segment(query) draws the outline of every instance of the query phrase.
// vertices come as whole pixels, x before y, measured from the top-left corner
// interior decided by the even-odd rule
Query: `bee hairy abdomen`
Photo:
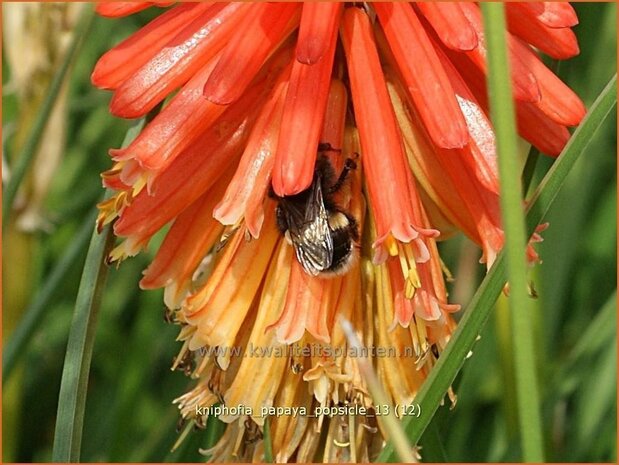
[[[271,190],[269,195],[277,200],[276,215],[277,226],[288,242],[294,247],[297,260],[309,275],[327,277],[345,274],[355,262],[358,255],[358,245],[359,235],[357,222],[352,215],[339,207],[332,197],[343,186],[349,171],[356,168],[356,164],[348,159],[338,179],[327,156],[322,156],[317,159],[314,177],[311,185],[306,189],[296,194],[285,197],[279,197]]]
[[[342,275],[349,271],[352,266],[356,263],[358,256],[358,248],[351,236],[356,235],[356,225],[354,226],[349,223],[347,227],[332,230],[333,250],[333,256],[331,265],[320,274],[324,276],[337,276]],[[350,228],[355,227],[354,231]]]

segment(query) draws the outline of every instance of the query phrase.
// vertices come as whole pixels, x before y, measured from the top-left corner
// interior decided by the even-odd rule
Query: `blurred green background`
[[[538,248],[544,262],[531,273],[539,297],[535,302],[535,325],[546,452],[548,461],[616,462],[616,368],[617,364],[616,305],[616,114],[601,127],[569,177],[547,220],[551,224]],[[168,453],[176,438],[177,413],[170,401],[187,390],[189,383],[185,377],[168,369],[179,346],[174,340],[178,329],[163,322],[162,292],[140,292],[136,283],[152,257],[152,250],[111,269],[98,323],[87,401],[82,461],[203,461],[196,449],[209,445],[203,432],[193,433],[177,452]],[[51,272],[93,220],[94,205],[102,196],[99,173],[112,166],[106,150],[120,145],[131,122],[116,119],[106,112],[110,94],[93,88],[88,79],[98,56],[152,18],[154,12],[146,11],[117,21],[97,17],[70,75],[67,102],[66,146],[42,204],[43,226],[25,234],[11,226],[3,238],[3,345],[8,340],[27,306],[44,286]],[[441,407],[422,440],[424,461],[518,461],[519,453],[506,304],[502,298],[454,385],[459,400],[455,409]],[[25,462],[50,460],[61,374],[75,299],[87,246],[86,242],[47,303],[30,342],[21,353],[9,379],[3,379],[3,460]],[[616,4],[607,3],[575,4],[581,23],[575,28],[582,52],[577,58],[560,64],[559,75],[590,105],[616,71]],[[483,276],[483,267],[477,263],[479,252],[460,236],[441,245],[443,258],[457,279],[451,286],[451,299],[465,306]],[[12,165],[26,123],[14,89],[10,64],[3,49],[3,167]],[[537,166],[534,186],[553,161],[542,156]],[[529,149],[522,145],[523,160]]]

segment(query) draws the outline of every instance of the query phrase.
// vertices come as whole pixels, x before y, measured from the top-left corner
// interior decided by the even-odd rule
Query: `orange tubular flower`
[[[465,121],[457,103],[447,75],[441,64],[431,43],[414,10],[404,3],[377,3],[375,6],[380,22],[397,62],[408,91],[422,120],[434,142],[441,147],[448,148],[463,147],[467,142],[467,134]],[[421,62],[425,66],[417,66]]]
[[[213,212],[213,216],[224,225],[233,225],[240,224],[243,219],[248,230],[254,238],[258,238],[264,219],[263,202],[267,193],[277,145],[285,99],[285,95],[288,84],[289,68],[282,72],[282,80],[275,86],[271,96],[264,106],[256,123],[234,176],[223,198]]]
[[[273,176],[273,186],[275,193],[281,196],[295,194],[307,188],[312,181],[316,150],[308,152],[307,147],[317,147],[326,106],[335,50],[337,31],[337,20],[340,14],[341,7],[321,6],[312,8],[314,10],[322,8],[326,11],[319,11],[303,24],[304,29],[312,28],[312,23],[322,20],[331,25],[331,29],[319,29],[315,32],[323,34],[312,38],[318,42],[328,44],[323,56],[313,64],[305,64],[299,61],[294,61],[289,82],[276,155]]]
[[[377,224],[378,239],[373,246],[379,248],[390,236],[399,241],[407,243],[413,240],[418,241],[417,247],[423,250],[425,246],[421,238],[421,234],[432,236],[435,232],[422,230],[415,220],[418,216],[416,210],[416,188],[406,164],[405,156],[399,129],[396,124],[374,42],[371,26],[367,15],[359,9],[347,9],[344,19],[342,34],[350,75],[354,106],[358,121],[365,174]],[[376,261],[383,261],[385,257],[384,252],[379,250]],[[369,84],[374,92],[367,92],[364,88],[364,83]],[[385,185],[387,178],[389,183]]]
[[[480,8],[474,2],[442,3],[217,3],[117,2],[96,6],[101,16],[120,17],[151,7],[169,7],[142,29],[103,55],[92,73],[93,85],[113,91],[111,113],[128,119],[156,113],[128,147],[109,150],[115,164],[101,178],[114,195],[100,204],[99,229],[110,222],[121,241],[107,259],[114,262],[136,254],[162,229],[171,224],[140,284],[143,289],[163,288],[169,319],[180,327],[181,350],[172,367],[182,369],[195,380],[195,387],[175,401],[184,420],[202,426],[208,415],[216,415],[228,425],[216,446],[208,452],[212,460],[265,461],[261,430],[268,424],[276,461],[371,461],[383,440],[382,424],[371,417],[314,415],[316,408],[340,405],[374,407],[357,360],[337,321],[347,319],[364,345],[390,355],[370,359],[392,402],[410,404],[456,326],[451,314],[460,306],[449,302],[437,241],[461,231],[482,248],[482,260],[489,268],[503,244],[494,135],[488,116],[486,47]],[[507,7],[508,43],[519,135],[548,155],[557,157],[569,139],[568,127],[578,125],[586,112],[581,100],[541,61],[537,51],[561,60],[578,54],[578,44],[571,28],[579,21],[569,3],[509,3]],[[535,233],[526,254],[531,262],[538,258],[532,244],[542,239]],[[295,408],[297,415],[281,415],[282,410]],[[205,410],[218,404],[225,409]]]
[[[116,89],[110,106],[112,113],[122,117],[132,118],[142,116],[152,109],[168,94],[190,78],[216,55],[239,25],[243,17],[242,12],[249,6],[232,3],[228,5],[214,4],[203,13],[184,27],[150,60]]]
[[[272,4],[265,3],[252,5],[246,15],[245,21],[238,26],[244,30],[244,34],[238,34],[232,38],[225,48],[215,67],[204,86],[204,95],[209,101],[221,105],[226,105],[238,100],[244,90],[249,84],[268,56],[297,26],[297,6],[289,4],[280,7]]]

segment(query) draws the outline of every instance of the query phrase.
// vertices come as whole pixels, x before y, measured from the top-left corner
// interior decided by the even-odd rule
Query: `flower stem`
[[[93,22],[94,14],[92,6],[86,5],[65,56],[54,76],[31,131],[26,140],[21,153],[17,156],[15,166],[11,171],[11,176],[3,193],[2,208],[3,215],[2,222],[4,232],[7,226],[14,200],[20,185],[37,152],[48,121],[70,66],[76,57]]]
[[[500,193],[503,228],[505,232],[505,243],[507,272],[510,289],[509,304],[510,311],[516,390],[517,409],[519,424],[522,459],[527,462],[544,462],[542,429],[539,397],[530,302],[527,288],[526,239],[516,133],[515,126],[514,109],[506,41],[504,6],[502,3],[482,3],[488,51],[488,86],[492,119],[496,135],[500,181]]]
[[[415,401],[420,407],[420,418],[406,417],[402,422],[411,444],[416,444],[434,415],[445,394],[473,348],[478,335],[483,328],[505,282],[505,254],[503,250],[499,255],[470,302],[448,344],[416,396]],[[589,113],[577,129],[561,154],[535,191],[527,208],[527,232],[532,233],[534,229],[544,218],[558,194],[570,171],[616,103],[617,97],[617,78],[615,74],[590,108]],[[376,460],[382,463],[392,461],[395,455],[394,446],[390,440]]]
[[[86,401],[86,394],[98,312],[102,298],[107,272],[105,259],[115,241],[109,224],[100,235],[93,231],[76,301],[76,305],[70,332],[61,383],[52,457],[53,462],[78,462],[80,458],[81,441]]]
[[[90,366],[93,351],[98,312],[101,304],[108,269],[105,260],[115,242],[111,224],[108,224],[99,235],[96,230],[93,231],[78,291],[62,374],[52,456],[52,462],[79,462],[86,401],[86,397]],[[124,147],[137,136],[145,124],[146,118],[143,118],[127,131],[123,145]],[[111,195],[111,191],[107,191],[106,198]]]

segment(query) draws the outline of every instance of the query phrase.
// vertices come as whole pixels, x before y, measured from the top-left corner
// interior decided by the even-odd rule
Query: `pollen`
[[[99,211],[96,222],[98,231],[102,230],[104,226],[110,223],[118,217],[119,217],[124,209],[130,202],[132,197],[127,191],[120,191],[115,195],[97,204],[97,207]]]
[[[430,346],[428,343],[428,335],[425,322],[423,318],[419,318],[415,317],[415,324],[410,325],[411,332],[415,338],[414,332],[415,333],[420,344],[421,354],[425,354],[430,348]]]
[[[390,256],[398,258],[405,284],[405,295],[406,299],[413,299],[417,289],[421,288],[421,281],[417,269],[415,256],[411,243],[403,243],[396,240],[391,235],[386,241],[386,245]]]

